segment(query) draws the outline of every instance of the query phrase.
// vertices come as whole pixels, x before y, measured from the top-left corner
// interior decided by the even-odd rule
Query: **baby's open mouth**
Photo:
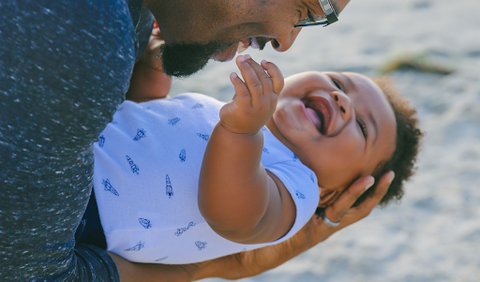
[[[327,131],[328,125],[331,119],[329,110],[324,102],[328,103],[327,101],[323,101],[325,98],[315,98],[313,99],[303,99],[305,106],[306,113],[308,118],[316,127],[321,134],[326,135]]]

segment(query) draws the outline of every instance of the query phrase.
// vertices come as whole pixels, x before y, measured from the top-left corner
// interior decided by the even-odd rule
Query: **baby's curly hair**
[[[396,148],[391,158],[387,161],[380,164],[373,174],[376,184],[384,173],[393,170],[396,175],[384,197],[383,197],[378,205],[385,206],[393,200],[397,201],[401,199],[404,193],[403,186],[404,181],[408,180],[415,172],[414,166],[419,149],[420,141],[423,135],[422,131],[418,127],[418,121],[415,108],[413,108],[407,100],[393,85],[390,79],[386,76],[371,79],[380,87],[387,98],[394,112],[397,125],[396,135]],[[364,200],[373,195],[376,185],[368,190],[355,202],[354,206],[360,205]]]

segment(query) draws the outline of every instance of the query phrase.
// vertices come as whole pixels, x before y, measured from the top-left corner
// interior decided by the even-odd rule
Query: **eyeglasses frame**
[[[313,22],[308,19],[309,18],[301,20],[294,25],[294,27],[304,27],[311,26],[322,25],[325,27],[337,21],[338,21],[338,15],[330,1],[331,0],[318,0],[319,3],[326,17],[322,16],[318,16],[313,18]]]

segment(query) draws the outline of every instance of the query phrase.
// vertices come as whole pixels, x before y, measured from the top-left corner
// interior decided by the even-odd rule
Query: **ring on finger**
[[[327,217],[325,213],[323,213],[322,218],[322,219],[326,225],[330,226],[331,227],[335,227],[339,225],[340,224],[340,220],[339,222],[333,222]]]

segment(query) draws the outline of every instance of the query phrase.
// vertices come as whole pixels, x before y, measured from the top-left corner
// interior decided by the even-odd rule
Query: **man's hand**
[[[168,94],[171,88],[172,80],[164,73],[160,53],[160,47],[164,42],[159,29],[155,22],[155,24],[147,46],[139,60],[135,64],[130,82],[130,87],[126,94],[126,99],[138,102],[143,102],[151,100],[165,98]]]
[[[394,177],[394,173],[391,171],[382,176],[377,185],[373,196],[365,200],[361,205],[351,208],[355,202],[372,183],[373,177],[369,176],[362,177],[356,181],[347,189],[342,194],[333,204],[325,209],[325,213],[331,221],[340,221],[339,225],[333,228],[326,225],[320,217],[314,215],[306,225],[296,234],[291,238],[279,244],[245,252],[235,254],[210,261],[201,267],[195,279],[201,279],[209,277],[219,277],[229,279],[237,279],[257,275],[265,271],[276,267],[325,240],[334,233],[366,217],[380,201],[387,191],[390,184]]]
[[[264,61],[260,65],[251,59],[249,55],[239,55],[236,60],[237,65],[245,81],[242,81],[234,72],[230,77],[235,90],[235,95],[232,101],[223,106],[220,112],[221,125],[230,132],[244,134],[255,134],[264,126],[271,117],[276,107],[278,95],[283,88],[284,80],[282,73],[275,64]]]
[[[160,47],[164,42],[163,38],[156,22],[155,22],[148,44],[141,56],[139,61],[148,66],[161,72],[163,72],[163,68],[162,63],[160,56]]]

